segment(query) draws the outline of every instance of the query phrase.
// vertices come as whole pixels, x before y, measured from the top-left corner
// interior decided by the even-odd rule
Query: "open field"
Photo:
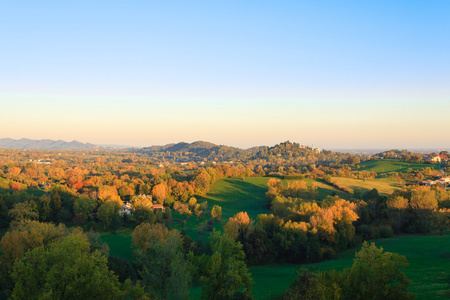
[[[101,234],[102,240],[107,243],[110,249],[110,255],[125,259],[131,260],[132,258],[133,249],[131,245],[132,239],[132,229],[127,229],[114,233],[107,233]]]
[[[444,299],[444,297],[439,293],[449,288],[444,278],[450,274],[450,232],[446,232],[448,233],[442,237],[436,234],[425,236],[421,235],[403,236],[394,238],[373,240],[377,246],[382,246],[385,251],[398,253],[407,257],[409,265],[404,271],[409,279],[414,282],[410,284],[409,291],[417,294],[417,299]],[[267,299],[271,296],[279,294],[289,288],[290,283],[295,279],[295,272],[298,266],[294,265],[275,265],[271,266],[254,267],[250,269],[255,283],[253,290],[256,299]],[[327,261],[312,265],[317,267],[321,270],[335,269],[340,270],[352,266],[354,255],[359,249],[345,251],[338,260]]]
[[[240,211],[246,211],[251,218],[256,219],[257,215],[270,212],[264,207],[266,200],[265,194],[267,191],[267,183],[270,178],[264,177],[247,177],[243,180],[242,178],[229,178],[220,180],[213,185],[207,195],[199,200],[199,202],[208,201],[208,207],[211,208],[215,205],[218,205],[222,207],[222,220],[227,220]]]
[[[364,170],[373,171],[377,172],[378,175],[382,175],[387,173],[394,172],[407,173],[407,170],[410,168],[414,170],[419,170],[422,168],[426,168],[428,167],[435,170],[440,170],[440,164],[434,164],[414,163],[402,162],[398,160],[393,160],[387,159],[385,160],[372,160],[364,162],[359,164],[360,168],[359,170]]]
[[[355,188],[359,188],[363,193],[374,188],[377,189],[380,194],[389,195],[395,190],[401,188],[402,184],[401,182],[397,182],[390,178],[376,179],[369,179],[365,180],[341,177],[333,177],[332,179],[335,184],[341,188],[347,188],[352,194]]]
[[[317,188],[315,199],[317,200],[321,200],[334,193],[341,198],[346,199],[351,198],[349,197],[353,196],[340,190],[335,187],[334,187],[319,179],[313,179],[306,178],[302,179],[283,179],[283,183],[286,187],[289,181],[305,181],[308,187],[312,186],[314,182],[316,184]]]

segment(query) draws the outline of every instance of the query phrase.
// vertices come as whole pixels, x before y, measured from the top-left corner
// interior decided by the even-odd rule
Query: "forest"
[[[258,299],[263,297],[253,288],[260,283],[251,274],[292,265],[289,286],[282,290],[276,286],[266,299],[426,299],[425,294],[411,292],[409,287],[415,283],[407,276],[409,261],[405,255],[387,251],[377,244],[380,240],[424,236],[448,243],[450,220],[450,193],[445,182],[423,186],[424,180],[445,180],[447,152],[423,154],[394,150],[372,155],[362,155],[321,150],[287,141],[271,147],[254,147],[246,150],[203,142],[174,144],[140,149],[40,150],[0,149],[0,299]],[[439,274],[439,286],[428,294],[438,299],[450,296],[450,274]],[[350,250],[352,263],[345,268],[323,269],[321,263],[338,260]],[[440,163],[431,160],[438,156]]]

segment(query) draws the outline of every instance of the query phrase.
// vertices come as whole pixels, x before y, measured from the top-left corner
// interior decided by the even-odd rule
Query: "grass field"
[[[286,187],[289,181],[305,181],[308,187],[313,185],[313,183],[315,183],[317,187],[317,191],[315,198],[317,200],[321,200],[332,194],[334,192],[338,196],[344,199],[347,199],[353,196],[340,190],[328,184],[321,180],[312,179],[306,178],[303,179],[297,179],[293,180],[289,179],[283,179],[283,182]]]
[[[440,170],[440,164],[434,164],[414,163],[402,162],[398,160],[391,160],[387,159],[385,160],[372,160],[364,162],[359,164],[360,168],[359,170],[374,170],[378,175],[382,175],[387,173],[394,172],[407,173],[407,170],[410,168],[414,170],[419,170],[422,168],[430,167],[431,169]]]
[[[199,200],[199,202],[208,201],[208,207],[212,208],[214,205],[218,205],[222,207],[222,219],[227,220],[240,211],[246,211],[251,218],[256,219],[257,215],[270,212],[264,207],[266,200],[265,194],[267,191],[267,183],[270,178],[264,177],[248,177],[243,180],[242,178],[229,178],[221,180],[215,183],[205,197]]]
[[[414,282],[410,284],[409,291],[417,294],[417,299],[444,299],[444,297],[439,293],[449,288],[444,278],[450,274],[450,231],[442,237],[437,235],[422,236],[424,235],[404,236],[395,238],[374,240],[377,246],[382,246],[385,251],[398,253],[407,257],[409,265],[404,271],[409,279]],[[276,265],[272,266],[255,267],[250,269],[255,283],[253,290],[256,299],[267,299],[271,296],[279,294],[289,288],[290,283],[295,279],[295,272],[298,266],[294,265]],[[342,254],[339,259],[311,265],[323,270],[335,269],[340,270],[352,266],[354,255],[359,249],[353,249]]]
[[[353,193],[355,188],[359,188],[363,193],[374,188],[377,189],[380,194],[388,195],[397,189],[400,189],[402,184],[397,182],[390,178],[377,179],[369,180],[365,180],[349,178],[339,177],[333,177],[332,181],[334,181],[336,185],[342,188],[347,188]]]
[[[110,249],[110,255],[125,259],[131,260],[132,258],[133,249],[131,245],[132,239],[132,229],[127,229],[114,233],[107,233],[101,234],[102,240],[107,243]]]

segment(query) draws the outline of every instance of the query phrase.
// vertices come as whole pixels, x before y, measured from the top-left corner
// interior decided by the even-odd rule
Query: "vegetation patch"
[[[315,179],[305,178],[303,179],[298,179],[294,180],[284,179],[283,182],[284,185],[287,186],[288,182],[295,181],[303,181],[306,183],[307,187],[312,187],[310,186],[316,185],[317,189],[314,198],[316,200],[321,200],[327,197],[327,196],[336,195],[343,199],[348,199],[352,196],[350,194],[336,188],[320,179]]]

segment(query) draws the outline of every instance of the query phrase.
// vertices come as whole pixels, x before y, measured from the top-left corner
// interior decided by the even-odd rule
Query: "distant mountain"
[[[27,139],[23,138],[18,140],[8,138],[0,139],[0,148],[13,149],[28,149],[51,150],[85,150],[97,148],[98,146],[88,143],[82,143],[77,141],[65,142],[67,141],[57,140],[58,141],[48,139],[38,140]]]

